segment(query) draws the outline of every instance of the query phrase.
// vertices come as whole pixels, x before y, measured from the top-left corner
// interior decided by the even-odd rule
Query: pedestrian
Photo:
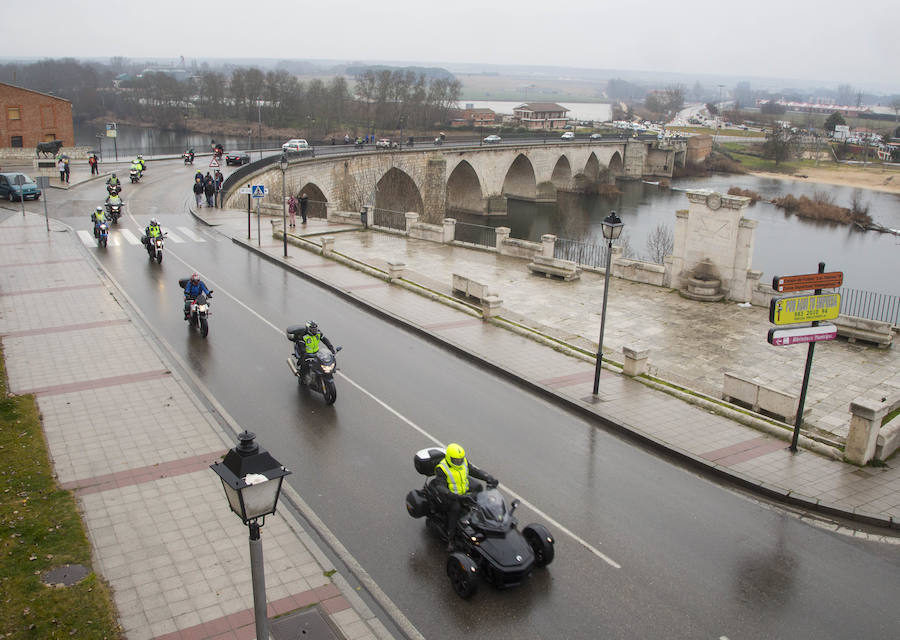
[[[335,140],[334,136],[331,136],[331,145],[335,145]]]
[[[204,187],[204,192],[206,196],[208,207],[215,207],[214,199],[215,195],[215,186],[214,181],[210,178],[206,183]]]
[[[65,181],[65,164],[62,158],[59,158],[57,164],[57,168],[60,174],[60,179],[61,183]]]
[[[91,171],[91,175],[93,175],[97,172],[96,161],[96,157],[95,155],[91,155],[88,159],[88,163],[90,167]]]
[[[307,224],[307,213],[308,199],[305,193],[301,193],[300,200],[299,199],[301,219],[302,224]]]
[[[288,200],[289,227],[294,228],[298,203],[296,198],[292,194]]]
[[[193,187],[193,191],[195,195],[196,203],[198,208],[202,207],[202,198],[204,194],[204,186],[200,178],[196,178]]]
[[[64,158],[64,166],[65,182],[68,184],[70,181],[70,167],[69,163],[68,158]]]

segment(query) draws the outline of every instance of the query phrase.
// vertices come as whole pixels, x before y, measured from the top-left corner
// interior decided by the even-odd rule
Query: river
[[[647,255],[647,238],[657,226],[662,225],[674,232],[675,211],[689,208],[683,189],[711,189],[724,193],[732,186],[753,190],[768,198],[789,194],[810,196],[817,191],[829,194],[837,205],[849,206],[855,189],[841,186],[805,183],[750,175],[716,175],[711,177],[673,180],[673,189],[666,189],[641,182],[620,181],[617,186],[623,193],[618,196],[577,196],[564,194],[560,201],[567,213],[562,216],[556,204],[540,204],[510,200],[508,216],[457,216],[461,221],[511,228],[511,237],[539,241],[542,234],[553,233],[565,238],[602,243],[601,220],[614,209],[625,224],[623,237],[638,258]],[[764,202],[757,202],[744,210],[744,217],[757,221],[752,266],[763,273],[761,282],[769,282],[774,275],[796,274],[815,272],[819,261],[825,261],[828,270],[839,270],[845,273],[844,286],[863,290],[900,296],[900,236],[870,231],[859,231],[848,226],[804,220]],[[869,213],[875,222],[894,229],[900,228],[900,195],[860,189],[861,201],[870,205]]]

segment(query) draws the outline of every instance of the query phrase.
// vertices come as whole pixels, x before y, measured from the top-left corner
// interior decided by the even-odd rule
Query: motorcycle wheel
[[[522,533],[533,552],[535,557],[535,566],[542,567],[549,565],[553,560],[555,556],[555,549],[552,537],[544,526],[539,524],[530,524],[523,529]]]
[[[208,334],[208,320],[204,316],[199,319],[200,326],[200,330],[201,336],[206,337]]]
[[[327,405],[332,405],[336,400],[336,387],[333,381],[323,381],[323,394]]]
[[[159,264],[161,264],[163,260],[163,255],[162,251],[157,251],[156,254],[156,258]]]
[[[446,570],[452,586],[456,594],[463,599],[468,599],[476,593],[478,588],[478,577],[477,568],[474,562],[467,556],[461,553],[453,553],[447,560]]]

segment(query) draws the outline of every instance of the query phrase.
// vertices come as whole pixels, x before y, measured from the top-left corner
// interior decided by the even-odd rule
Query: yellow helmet
[[[446,451],[445,458],[449,465],[456,467],[462,466],[465,462],[465,451],[461,445],[454,443],[448,445]]]

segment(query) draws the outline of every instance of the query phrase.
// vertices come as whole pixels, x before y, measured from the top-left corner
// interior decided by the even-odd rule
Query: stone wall
[[[709,135],[698,135],[689,138],[687,144],[687,156],[686,160],[688,164],[699,164],[705,161],[712,150],[713,137]]]

